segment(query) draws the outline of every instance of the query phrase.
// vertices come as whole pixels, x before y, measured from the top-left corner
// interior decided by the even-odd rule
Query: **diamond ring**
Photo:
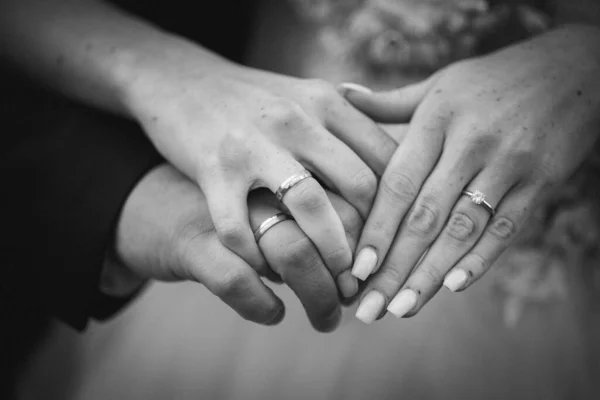
[[[485,195],[480,191],[476,190],[472,192],[467,190],[463,190],[462,193],[463,194],[470,197],[471,201],[477,205],[483,206],[493,217],[495,214],[495,210],[493,206],[487,201]]]

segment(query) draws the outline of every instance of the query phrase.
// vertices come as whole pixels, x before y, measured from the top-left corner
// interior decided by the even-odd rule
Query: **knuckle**
[[[312,79],[307,82],[308,84],[312,99],[313,100],[324,105],[330,103],[334,98],[338,96],[337,92],[334,87],[331,83],[321,79]]]
[[[513,169],[520,170],[528,169],[533,163],[533,162],[537,157],[534,146],[527,144],[521,146],[517,149],[512,149],[505,157],[507,161],[507,165],[513,166]]]
[[[492,130],[488,129],[482,128],[479,123],[473,123],[470,128],[469,148],[472,153],[477,152],[484,152],[488,151],[492,148],[498,143],[500,139]]]
[[[298,104],[292,100],[284,98],[280,98],[270,104],[264,115],[270,119],[273,124],[280,126],[280,125],[288,127],[293,124],[297,124],[303,120],[303,111],[299,104]]]
[[[428,282],[432,283],[437,286],[441,285],[445,277],[445,276],[442,271],[435,267],[436,266],[429,265],[428,266],[424,266],[421,270],[421,272]]]
[[[239,221],[231,219],[222,219],[215,222],[215,227],[218,236],[220,240],[226,247],[231,248],[236,248],[240,247],[243,243],[245,238],[245,230],[243,224]]]
[[[252,280],[250,274],[245,271],[237,269],[231,269],[215,280],[212,290],[219,298],[238,298],[252,295]]]
[[[398,201],[406,203],[412,203],[418,192],[418,188],[411,177],[405,173],[401,172],[391,172],[386,174],[382,180],[382,190],[395,201]]]
[[[419,202],[414,208],[410,214],[407,221],[407,227],[410,232],[421,237],[428,237],[434,234],[438,227],[441,214],[437,205],[430,199]]]
[[[446,232],[449,236],[458,241],[463,242],[467,242],[471,238],[477,230],[477,225],[473,218],[467,214],[462,212],[455,212],[451,217],[447,225]]]
[[[335,274],[340,273],[345,270],[349,268],[352,260],[352,255],[349,248],[345,246],[341,246],[339,247],[328,251],[325,257],[329,262],[331,264],[335,265]]]
[[[206,149],[203,154],[196,159],[198,167],[196,173],[205,179],[210,179],[215,174],[238,174],[243,171],[247,171],[248,166],[252,159],[252,150],[257,147],[256,139],[253,134],[252,130],[244,131],[237,129],[226,130],[223,135],[214,146],[209,146],[210,149]]]
[[[394,224],[390,224],[388,220],[384,218],[378,219],[372,222],[370,226],[363,235],[366,237],[374,238],[378,238],[379,240],[373,239],[373,242],[377,243],[381,240],[383,241],[388,240],[392,240],[396,235],[398,228],[398,226]]]
[[[311,241],[305,236],[286,244],[284,248],[282,248],[282,256],[284,263],[289,265],[296,266],[303,265],[310,256],[311,254],[315,253],[313,245]]]
[[[376,177],[374,173],[368,168],[364,168],[354,175],[353,180],[353,190],[358,199],[369,203],[370,204],[375,196],[377,188],[378,182]]]
[[[378,287],[383,288],[382,293],[386,293],[391,295],[402,285],[403,285],[407,277],[405,273],[397,269],[392,267],[387,268],[383,269],[378,273],[377,282]]]
[[[488,230],[489,233],[498,240],[503,242],[507,242],[511,240],[516,236],[517,232],[517,226],[512,220],[505,216],[501,216],[494,219]]]
[[[289,193],[287,198],[291,198],[296,205],[302,210],[312,215],[321,213],[326,207],[328,201],[324,192],[317,182],[312,180],[305,180],[295,189],[296,191],[295,196],[293,196],[294,192]]]

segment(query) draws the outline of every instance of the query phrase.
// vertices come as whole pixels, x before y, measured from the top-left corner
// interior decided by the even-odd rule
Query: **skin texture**
[[[270,267],[265,269],[255,269],[238,258],[220,242],[213,224],[206,198],[198,187],[171,166],[162,165],[149,172],[135,187],[124,205],[115,236],[115,251],[105,265],[105,293],[119,293],[121,287],[129,285],[129,291],[149,279],[164,281],[192,280],[204,285],[245,318],[263,324],[275,323],[283,319],[284,305],[258,277],[263,276],[288,285],[300,299],[312,324],[317,331],[332,331],[339,324],[341,302],[337,288],[316,247],[295,221],[284,221],[269,229],[259,242],[260,249]],[[338,195],[328,191],[327,195],[343,224],[346,237],[352,251],[354,251],[363,223],[360,213]],[[249,216],[252,229],[257,229],[264,220],[282,211],[281,206],[272,193],[264,189],[252,191],[248,200]],[[402,141],[408,130],[406,124],[384,126],[393,144],[393,150]]]
[[[376,272],[367,285],[366,291],[373,305],[372,313],[381,314],[399,292],[404,293],[388,310],[399,316],[416,314],[436,293],[450,270],[463,270],[467,279],[452,290],[463,290],[482,276],[522,229],[537,204],[554,189],[570,177],[588,155],[600,131],[599,33],[596,28],[568,26],[490,55],[457,63],[441,71],[424,82],[389,92],[370,94],[357,91],[347,92],[347,98],[363,112],[380,122],[395,122],[411,119],[410,128],[405,140],[395,153],[382,178],[373,208],[366,222],[358,247],[359,251],[367,246],[375,250],[377,257]],[[464,189],[482,191],[497,211],[494,217],[460,193]]]
[[[322,183],[337,191],[365,217],[372,204],[377,184],[376,174],[381,174],[385,165],[380,161],[389,159],[391,141],[375,123],[349,105],[329,83],[296,79],[242,67],[222,58],[183,38],[164,31],[107,3],[94,0],[3,0],[0,4],[0,52],[8,60],[58,91],[79,101],[122,115],[139,123],[150,139],[169,162],[198,184],[206,196],[214,225],[221,242],[241,259],[258,269],[266,268],[266,261],[253,239],[246,202],[249,190],[261,187],[274,191],[291,176],[308,168]],[[357,283],[349,272],[352,256],[341,222],[318,179],[306,179],[286,195],[283,201],[302,229],[316,245],[331,274],[346,295],[353,295]]]
[[[272,270],[255,271],[221,243],[211,219],[206,198],[199,188],[172,167],[163,165],[148,173],[133,190],[124,207],[115,238],[116,257],[109,263],[116,264],[140,278],[167,281],[191,280],[202,284],[246,319],[262,324],[270,325],[278,323],[284,317],[284,304],[259,277],[267,275],[274,279],[273,272],[296,293],[304,306],[310,321],[317,330],[325,332],[333,330],[339,322],[341,314],[340,302],[335,284],[320,256],[316,247],[293,220],[281,222],[269,230],[258,243]],[[253,228],[257,228],[263,221],[282,210],[271,192],[260,190],[252,193],[249,200],[250,220]],[[335,194],[327,193],[343,223],[348,242],[354,248],[362,226],[362,219],[355,209]],[[118,268],[114,264],[108,268]]]

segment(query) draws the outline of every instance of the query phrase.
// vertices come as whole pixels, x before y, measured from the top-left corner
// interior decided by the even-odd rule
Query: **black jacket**
[[[6,66],[0,66],[0,172],[1,252],[0,307],[2,351],[0,365],[3,371],[12,370],[39,336],[48,318],[55,316],[81,331],[91,318],[106,318],[118,310],[125,302],[101,295],[98,290],[99,275],[106,250],[111,245],[113,232],[123,204],[138,181],[150,169],[162,161],[136,124],[74,103],[45,90]],[[191,2],[185,1],[154,2],[128,0],[119,2],[121,6],[169,30],[188,37],[233,60],[241,61],[255,9],[252,1]],[[198,12],[198,4],[211,4],[211,8]]]

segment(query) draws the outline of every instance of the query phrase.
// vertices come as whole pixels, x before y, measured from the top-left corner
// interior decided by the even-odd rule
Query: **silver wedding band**
[[[275,193],[278,200],[281,201],[287,192],[300,182],[304,180],[312,177],[312,174],[308,170],[304,170],[304,171],[294,174],[285,180],[278,188]]]
[[[264,234],[270,229],[277,224],[286,220],[293,220],[293,217],[286,213],[281,212],[265,220],[254,232],[254,236],[257,243],[258,243]]]
[[[471,201],[475,204],[483,207],[490,213],[492,217],[495,215],[495,210],[493,206],[486,200],[486,196],[480,191],[476,190],[472,192],[467,190],[462,190],[462,194],[470,197]]]

